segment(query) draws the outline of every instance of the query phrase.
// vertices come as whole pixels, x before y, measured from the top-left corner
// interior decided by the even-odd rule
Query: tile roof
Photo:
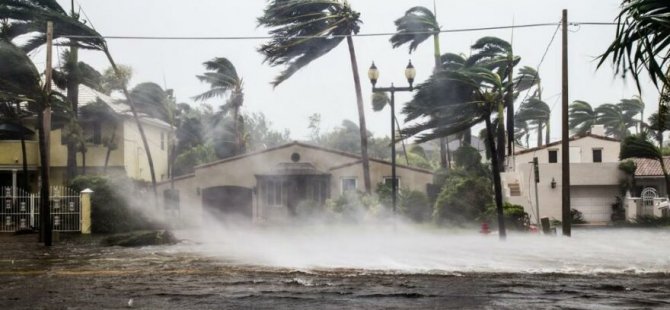
[[[633,160],[636,164],[635,176],[663,176],[663,172],[659,161],[653,159],[641,158],[634,158]],[[666,168],[670,168],[670,156],[664,157],[664,161]]]

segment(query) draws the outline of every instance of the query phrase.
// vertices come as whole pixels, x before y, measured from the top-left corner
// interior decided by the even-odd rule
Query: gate
[[[40,216],[39,208],[40,204],[40,195],[30,193],[20,188],[6,187],[0,188],[0,232],[13,232],[21,230],[32,229],[39,230]],[[72,189],[61,186],[55,186],[50,188],[50,196],[49,198],[53,231],[66,232],[77,232],[81,231],[80,199],[79,193]]]

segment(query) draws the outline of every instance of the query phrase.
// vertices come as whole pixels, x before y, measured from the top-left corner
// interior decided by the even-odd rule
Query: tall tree
[[[459,67],[454,65],[448,69],[436,72],[425,82],[417,86],[418,90],[413,99],[404,107],[403,111],[407,116],[407,121],[419,120],[421,116],[440,115],[417,123],[404,129],[403,133],[416,137],[419,142],[428,141],[438,137],[456,133],[480,123],[485,122],[486,139],[491,156],[496,208],[501,239],[505,238],[506,234],[504,221],[502,189],[498,159],[495,155],[497,147],[505,148],[504,144],[496,145],[491,117],[499,112],[499,107],[504,99],[506,89],[501,76],[489,68],[477,65]]]
[[[645,105],[639,96],[635,96],[630,99],[621,99],[618,105],[619,105],[624,115],[631,120],[636,123],[636,128],[638,135],[644,131],[644,111]],[[639,120],[635,120],[635,116],[640,114]]]
[[[521,122],[526,122],[532,125],[535,125],[537,133],[537,147],[544,145],[543,140],[543,128],[545,128],[545,137],[544,141],[549,142],[550,132],[550,123],[551,109],[547,104],[536,97],[531,97],[522,103],[517,113],[516,117],[520,119]]]
[[[663,119],[667,120],[668,114],[668,107],[664,106],[661,106],[661,110],[649,116],[648,120],[648,124],[647,128],[654,137],[661,148],[664,146],[664,133],[670,130],[670,122],[662,121]]]
[[[207,71],[202,75],[196,75],[199,80],[210,85],[210,90],[207,91],[194,97],[195,101],[203,101],[215,97],[228,97],[225,102],[221,107],[221,111],[225,114],[231,111],[233,123],[234,144],[235,148],[234,153],[239,155],[243,150],[243,143],[242,132],[240,126],[240,109],[244,101],[243,80],[238,74],[233,64],[227,59],[222,57],[218,57],[203,63]]]
[[[577,134],[584,134],[589,131],[590,131],[593,126],[597,124],[597,112],[593,108],[588,102],[579,100],[575,100],[572,104],[570,104],[568,113],[569,115],[569,129]]]
[[[624,113],[621,104],[602,104],[593,110],[597,113],[598,123],[604,125],[607,135],[610,135],[620,139],[630,135],[629,128],[634,126],[636,123],[632,115]]]
[[[408,44],[410,54],[422,43],[429,38],[433,37],[434,63],[435,61],[434,71],[441,69],[442,65],[439,36],[440,27],[435,14],[425,7],[419,6],[411,8],[405,12],[404,16],[400,17],[394,22],[396,26],[396,32],[390,39],[393,49]],[[449,162],[447,148],[447,137],[440,137],[440,164],[442,168],[447,168]]]
[[[513,120],[505,121],[505,109],[512,112],[512,118],[513,118],[514,90],[514,81],[512,73],[515,67],[520,61],[520,57],[514,55],[512,45],[506,41],[496,37],[482,37],[471,46],[474,54],[468,58],[468,62],[474,62],[493,71],[500,77],[504,87],[504,99],[499,103],[497,117],[499,120],[496,134],[497,144],[500,146],[497,153],[499,168],[504,172],[505,149],[504,147],[506,139],[513,139],[513,131],[511,128],[509,134],[506,134],[505,127],[514,128]],[[507,144],[509,149],[508,154],[511,154],[511,144]]]
[[[269,42],[262,45],[259,50],[265,57],[265,61],[274,66],[287,66],[272,83],[275,87],[287,79],[300,69],[333,49],[346,39],[349,51],[356,97],[359,118],[360,140],[365,189],[367,193],[371,193],[371,185],[369,167],[367,132],[359,73],[352,35],[357,34],[360,29],[360,13],[353,10],[347,1],[333,0],[270,0],[266,6],[262,16],[258,18],[259,25],[269,28],[272,38]]]

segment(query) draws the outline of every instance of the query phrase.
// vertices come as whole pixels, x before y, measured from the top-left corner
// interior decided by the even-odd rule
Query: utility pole
[[[52,68],[53,22],[47,21],[47,31],[46,66],[45,73],[44,106],[42,117],[42,128],[44,139],[44,145],[43,152],[46,154],[41,154],[43,159],[41,171],[40,206],[40,234],[43,238],[44,246],[52,246],[52,231],[50,207],[49,190],[50,184],[49,179],[50,159],[49,153],[51,122],[51,113],[50,98],[51,90]]]
[[[536,213],[536,223],[539,227],[540,225],[539,201],[538,184],[540,180],[539,177],[539,167],[538,158],[534,156],[533,160],[534,182],[535,195]]]
[[[569,88],[568,79],[568,22],[567,9],[562,10],[562,148],[561,146],[562,154],[562,231],[564,236],[571,236],[570,179],[569,139],[568,120],[568,92]]]

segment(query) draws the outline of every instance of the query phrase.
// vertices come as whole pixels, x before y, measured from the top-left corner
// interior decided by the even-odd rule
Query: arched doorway
[[[656,189],[652,187],[647,187],[642,190],[641,195],[642,200],[641,209],[638,210],[638,215],[647,216],[653,216],[654,214],[653,209],[655,204],[655,200],[659,197]]]
[[[252,189],[238,186],[218,186],[206,188],[202,191],[202,203],[205,217],[213,216],[220,219],[239,218],[247,219],[251,220],[252,216]]]

